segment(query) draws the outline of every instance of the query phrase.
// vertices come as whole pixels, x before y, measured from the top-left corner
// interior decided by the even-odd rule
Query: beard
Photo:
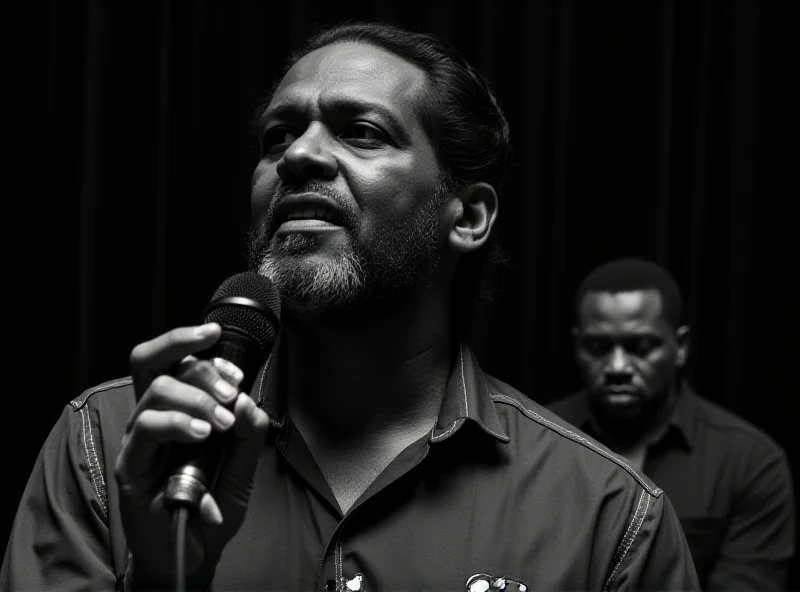
[[[250,267],[273,282],[281,295],[282,307],[289,316],[306,321],[317,321],[334,313],[356,310],[360,312],[395,309],[405,303],[417,292],[425,293],[430,287],[432,274],[439,264],[441,245],[439,229],[442,208],[451,192],[444,182],[439,182],[432,196],[414,211],[413,215],[387,221],[365,233],[360,230],[358,213],[352,204],[322,183],[311,181],[299,187],[282,186],[273,199],[272,204],[263,222],[249,231],[248,256]],[[278,226],[274,219],[274,206],[284,194],[315,191],[336,201],[342,213],[342,226],[348,237],[322,258],[315,256],[323,242],[323,237],[312,234],[292,234],[279,242],[273,238]]]
[[[641,442],[644,437],[651,431],[660,418],[668,399],[669,392],[658,393],[653,396],[649,396],[639,393],[637,402],[629,406],[621,407],[603,401],[603,393],[599,390],[589,392],[589,401],[593,416],[606,436],[611,439],[614,445],[622,447],[629,447]]]

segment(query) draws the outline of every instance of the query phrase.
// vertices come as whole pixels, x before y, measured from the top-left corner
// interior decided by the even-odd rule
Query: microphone
[[[280,325],[280,299],[278,291],[270,280],[254,272],[249,271],[236,274],[225,280],[216,291],[203,313],[204,323],[215,322],[221,325],[222,331],[219,340],[212,346],[197,354],[198,358],[208,359],[219,357],[230,361],[242,370],[244,377],[238,388],[241,392],[249,393],[253,385],[259,368],[273,348]],[[224,456],[228,434],[213,432],[203,443],[174,446],[174,460],[176,468],[167,481],[164,502],[169,510],[182,505],[196,511],[203,496],[213,484]]]

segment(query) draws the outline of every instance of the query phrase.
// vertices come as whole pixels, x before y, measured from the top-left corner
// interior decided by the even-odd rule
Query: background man
[[[667,492],[678,514],[690,546],[702,589],[707,590],[779,590],[786,586],[787,573],[794,550],[794,516],[792,483],[786,455],[765,433],[730,412],[697,395],[682,376],[689,349],[689,327],[682,323],[682,296],[673,276],[655,263],[639,259],[617,259],[599,266],[586,277],[576,293],[575,353],[586,390],[549,405],[552,411],[624,456]]]

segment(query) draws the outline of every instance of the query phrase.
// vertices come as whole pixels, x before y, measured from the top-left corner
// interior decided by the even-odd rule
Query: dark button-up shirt
[[[741,590],[764,591],[785,589],[790,563],[794,553],[794,502],[789,464],[784,451],[762,431],[719,406],[699,396],[684,382],[673,414],[662,436],[648,447],[642,471],[667,493],[679,517],[690,546],[702,590]],[[593,423],[586,393],[580,392],[550,404],[548,408],[570,423],[601,441],[602,436]]]
[[[617,456],[504,383],[481,372],[468,347],[458,350],[434,429],[402,452],[379,476],[344,515],[284,405],[281,366],[276,353],[250,393],[266,408],[273,424],[260,455],[252,497],[244,525],[224,551],[213,582],[213,590],[361,590],[424,591],[495,590],[616,590],[620,589],[699,590],[689,550],[674,511],[663,492]],[[18,511],[0,576],[0,584],[12,590],[108,590],[125,587],[129,556],[120,519],[113,469],[124,427],[135,401],[130,379],[123,379],[91,389],[69,404],[41,451]]]

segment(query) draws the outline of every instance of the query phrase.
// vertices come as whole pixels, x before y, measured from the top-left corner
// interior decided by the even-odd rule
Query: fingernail
[[[213,507],[211,511],[211,515],[210,517],[212,524],[219,525],[223,523],[223,517],[220,511],[217,507]]]
[[[195,333],[196,337],[201,338],[206,337],[212,334],[216,331],[217,325],[216,323],[206,323],[195,328]]]
[[[214,384],[213,388],[221,397],[227,401],[233,398],[238,394],[238,390],[228,382],[222,379],[218,379]]]
[[[235,420],[235,416],[230,411],[223,407],[219,405],[215,407],[214,412],[215,415],[220,424],[225,428],[229,427],[233,424]]]
[[[217,370],[225,375],[229,382],[231,382],[237,385],[243,380],[243,371],[231,362],[222,358],[216,357],[212,359],[214,365]]]
[[[198,419],[194,418],[191,419],[189,424],[192,431],[197,435],[201,436],[205,436],[209,434],[211,430],[211,426],[208,422]]]

